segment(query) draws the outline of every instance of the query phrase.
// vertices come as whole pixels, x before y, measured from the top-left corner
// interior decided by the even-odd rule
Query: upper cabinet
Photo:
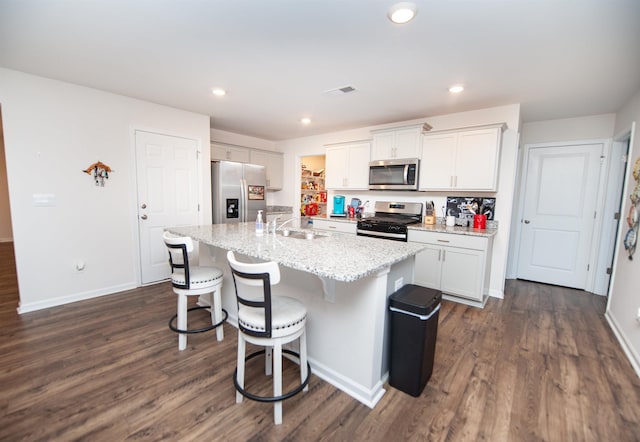
[[[267,190],[281,190],[283,186],[283,156],[281,153],[255,150],[251,150],[250,155],[250,161],[251,163],[265,166],[267,183]]]
[[[371,159],[375,161],[380,160],[407,158],[420,158],[422,146],[422,133],[431,129],[427,123],[422,124],[377,130],[372,131],[373,143],[371,154]]]
[[[250,158],[250,150],[244,147],[227,145],[225,144],[211,143],[211,160],[224,160],[244,163],[248,163]]]
[[[362,142],[343,143],[326,146],[326,155],[325,164],[326,174],[325,185],[327,189],[351,189],[364,190],[368,189],[368,181],[370,154],[371,147],[369,141],[360,141]]]
[[[496,192],[497,188],[498,171],[502,133],[506,126],[504,123],[461,129],[431,132],[423,136],[419,184],[419,190],[427,191],[444,190],[463,190]]]

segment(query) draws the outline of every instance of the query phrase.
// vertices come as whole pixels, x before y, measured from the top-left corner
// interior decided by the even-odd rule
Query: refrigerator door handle
[[[246,180],[242,179],[240,179],[241,194],[240,211],[240,221],[243,222],[247,222],[247,209],[248,211],[247,205],[246,184]]]

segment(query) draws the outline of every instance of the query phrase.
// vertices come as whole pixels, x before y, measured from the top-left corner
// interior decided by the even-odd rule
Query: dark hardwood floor
[[[249,401],[236,405],[232,377],[235,366],[236,330],[225,324],[225,341],[218,343],[213,332],[189,337],[186,351],[177,351],[177,336],[167,328],[168,318],[175,313],[175,297],[168,283],[21,315],[16,314],[18,299],[12,243],[0,243],[0,440],[14,441],[219,440],[280,440],[383,441],[396,440],[459,441],[631,441],[640,439],[640,383],[604,319],[605,299],[579,291],[521,281],[508,281],[504,300],[490,299],[484,310],[444,301],[441,311],[433,376],[419,399],[390,388],[373,411],[313,375],[309,391],[284,402],[284,424],[274,426],[272,406]],[[268,390],[271,382],[260,373],[259,362],[247,370],[251,388]],[[291,363],[285,363],[285,385],[296,382],[296,373]]]

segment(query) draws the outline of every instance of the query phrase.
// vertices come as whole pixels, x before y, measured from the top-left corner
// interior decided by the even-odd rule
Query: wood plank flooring
[[[574,290],[520,281],[508,281],[504,300],[490,299],[484,310],[444,301],[441,311],[433,376],[418,399],[390,388],[373,411],[313,375],[309,391],[284,402],[284,424],[275,427],[271,405],[247,401],[236,405],[232,377],[235,366],[236,330],[226,324],[224,342],[218,343],[213,332],[188,337],[188,349],[178,353],[176,335],[167,328],[167,320],[175,313],[175,298],[168,283],[21,315],[16,314],[18,298],[12,244],[0,243],[0,441],[230,440],[431,441],[640,441],[640,383],[604,319],[605,298]],[[259,362],[248,369],[251,388],[268,391],[271,381],[260,374]],[[285,363],[285,385],[295,383],[297,374],[291,363]]]

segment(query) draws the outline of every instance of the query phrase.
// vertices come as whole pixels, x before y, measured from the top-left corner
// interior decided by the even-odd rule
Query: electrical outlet
[[[396,291],[403,287],[403,277],[399,277],[395,282],[395,286],[394,291]]]

